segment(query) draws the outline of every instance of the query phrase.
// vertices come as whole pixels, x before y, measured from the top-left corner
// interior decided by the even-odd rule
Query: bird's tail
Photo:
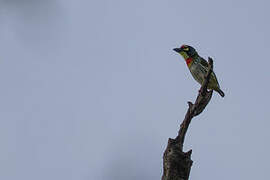
[[[220,89],[215,90],[220,94],[220,96],[224,97],[225,96],[224,92]]]

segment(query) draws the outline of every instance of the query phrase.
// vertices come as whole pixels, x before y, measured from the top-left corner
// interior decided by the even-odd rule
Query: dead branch
[[[208,61],[208,70],[201,87],[198,95],[194,104],[190,102],[188,102],[189,107],[187,111],[184,119],[180,126],[177,137],[174,139],[169,138],[167,146],[163,156],[163,173],[162,180],[188,180],[191,168],[193,161],[191,160],[191,156],[192,150],[187,152],[183,152],[183,146],[186,134],[190,123],[192,118],[200,114],[205,108],[211,99],[213,91],[207,91],[207,88],[213,67],[213,60],[209,56]]]

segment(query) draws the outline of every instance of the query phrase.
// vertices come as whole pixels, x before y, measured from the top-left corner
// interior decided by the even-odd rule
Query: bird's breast
[[[203,70],[198,62],[195,61],[191,63],[189,67],[189,69],[194,79],[201,84],[202,84],[204,77],[205,72]]]

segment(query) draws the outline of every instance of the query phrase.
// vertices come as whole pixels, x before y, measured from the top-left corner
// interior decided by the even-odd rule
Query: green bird
[[[173,50],[180,54],[184,58],[189,69],[194,79],[202,85],[203,81],[208,69],[208,64],[206,60],[199,56],[195,49],[192,47],[187,45],[183,45],[179,48],[174,48]],[[214,72],[215,71],[213,71],[210,76],[209,83],[207,87],[209,89],[211,89],[217,92],[223,97],[225,96],[224,92],[221,90],[216,76]]]

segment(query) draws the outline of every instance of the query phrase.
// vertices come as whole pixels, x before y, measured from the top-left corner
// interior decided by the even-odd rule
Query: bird
[[[183,45],[179,48],[174,48],[173,50],[180,54],[184,59],[193,77],[198,83],[202,85],[204,78],[208,70],[208,64],[206,60],[199,56],[199,55],[195,49],[191,46],[187,45]],[[224,97],[225,95],[223,91],[221,89],[214,71],[213,70],[210,76],[209,83],[207,87],[207,89],[211,89],[219,93],[221,97]]]

